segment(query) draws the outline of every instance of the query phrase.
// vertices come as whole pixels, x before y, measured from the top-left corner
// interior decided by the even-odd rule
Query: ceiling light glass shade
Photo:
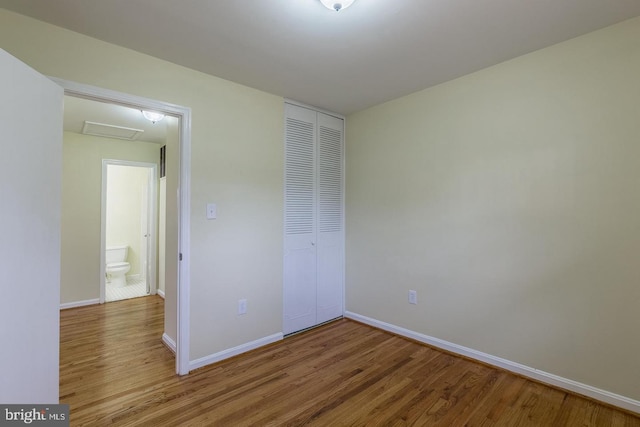
[[[339,11],[347,8],[353,4],[355,0],[320,0],[323,5],[329,9],[336,11]]]
[[[143,109],[142,113],[145,118],[153,123],[155,123],[161,121],[165,116],[164,114],[156,112],[148,111],[144,111]]]

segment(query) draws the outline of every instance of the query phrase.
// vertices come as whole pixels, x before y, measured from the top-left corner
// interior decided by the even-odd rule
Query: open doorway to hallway
[[[117,151],[125,146],[142,156],[132,160],[157,164],[159,172],[160,147],[167,162],[163,169],[167,177],[160,179],[156,173],[154,188],[166,187],[164,228],[166,242],[164,257],[157,258],[155,266],[148,264],[147,277],[156,276],[151,279],[150,293],[157,287],[158,294],[165,297],[165,331],[161,340],[176,354],[176,372],[182,375],[189,372],[189,297],[189,223],[190,117],[190,108],[58,79],[51,78],[65,89],[68,104],[77,101],[128,112],[130,118],[141,120],[144,111],[153,111],[167,116],[162,120],[156,116],[141,123],[157,128],[161,122],[166,131],[165,140],[141,141],[138,137],[143,133],[153,136],[151,130],[147,133],[144,124],[125,122],[116,123],[110,120],[85,118],[80,122],[84,132],[65,128],[63,172],[98,173],[90,179],[66,180],[62,204],[69,215],[62,214],[62,266],[61,309],[104,302],[106,293],[99,291],[96,299],[95,277],[105,282],[106,265],[105,261],[106,237],[101,231],[101,207],[107,203],[101,203],[100,190],[85,193],[87,197],[75,197],[81,193],[94,182],[100,183],[100,163],[106,159],[119,159]],[[80,140],[79,134],[92,136],[108,153],[98,153]],[[159,229],[155,227],[155,242],[148,251],[158,254]],[[142,152],[145,145],[154,147],[151,160],[146,160]],[[164,280],[160,280],[159,270],[164,259]],[[94,281],[73,280],[93,276]],[[160,197],[156,196],[152,206],[157,207]],[[91,108],[86,106],[80,109],[86,112]],[[81,215],[89,210],[93,215]],[[89,230],[83,222],[91,223]],[[81,283],[92,283],[88,287]],[[93,132],[85,132],[87,127]],[[107,133],[105,127],[111,128]]]

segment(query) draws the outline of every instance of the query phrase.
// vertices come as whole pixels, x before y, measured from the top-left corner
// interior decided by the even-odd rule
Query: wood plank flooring
[[[70,404],[72,426],[80,426],[334,426],[640,426],[640,418],[565,392],[392,335],[349,320],[340,320],[275,344],[193,372],[184,378],[175,375],[173,354],[160,342],[163,329],[163,300],[155,296],[61,311],[61,347],[60,402]]]

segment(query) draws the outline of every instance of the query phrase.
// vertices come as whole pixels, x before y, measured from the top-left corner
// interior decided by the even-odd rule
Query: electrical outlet
[[[239,300],[238,301],[238,315],[242,315],[247,313],[247,300],[245,299],[241,299]]]
[[[409,290],[408,297],[408,302],[411,304],[417,304],[417,291],[413,290]]]

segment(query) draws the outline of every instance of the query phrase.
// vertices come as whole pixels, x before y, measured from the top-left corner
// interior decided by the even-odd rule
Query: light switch
[[[207,203],[207,219],[211,220],[212,219],[216,219],[217,217],[217,205],[213,203],[209,203],[208,205]]]

